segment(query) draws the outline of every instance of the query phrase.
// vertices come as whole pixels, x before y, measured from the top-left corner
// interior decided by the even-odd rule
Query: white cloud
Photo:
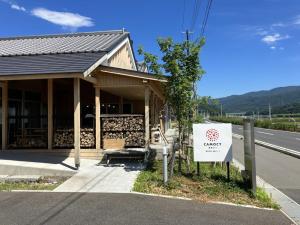
[[[264,36],[268,34],[268,31],[262,28],[257,28],[256,31],[255,35],[256,34],[257,35]]]
[[[262,38],[261,41],[262,41],[267,44],[275,44],[279,41],[287,39],[291,38],[290,37],[289,35],[282,36],[281,34],[277,33],[276,33],[272,35],[267,35]]]
[[[276,46],[271,46],[270,49],[272,50],[276,50]]]
[[[300,15],[296,16],[293,22],[294,25],[300,25]]]
[[[271,25],[271,28],[280,27],[285,27],[289,25],[287,23],[279,22],[277,23],[275,23]]]
[[[59,25],[65,28],[69,28],[73,30],[75,30],[80,27],[90,27],[94,25],[93,20],[89,17],[83,16],[79,14],[67,12],[62,12],[49,10],[44,8],[36,8],[31,11],[32,15],[45,20],[54,24]]]
[[[9,5],[10,5],[11,9],[17,10],[20,11],[26,12],[26,8],[22,6],[21,6],[13,1],[9,0],[0,0],[3,2]]]
[[[15,4],[11,4],[11,8],[16,10],[26,12],[26,9],[22,6]]]

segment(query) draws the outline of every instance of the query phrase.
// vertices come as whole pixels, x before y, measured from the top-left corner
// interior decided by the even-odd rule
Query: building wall
[[[132,54],[131,51],[130,46],[129,48],[128,44],[125,44],[124,46],[111,57],[108,62],[109,66],[114,67],[126,69],[134,69],[134,62],[132,62],[131,55]]]

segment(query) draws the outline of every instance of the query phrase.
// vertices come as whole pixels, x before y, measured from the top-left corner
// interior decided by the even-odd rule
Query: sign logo
[[[208,131],[207,129],[206,135],[207,139],[212,142],[214,142],[218,140],[219,138],[219,132],[215,129],[209,129]]]

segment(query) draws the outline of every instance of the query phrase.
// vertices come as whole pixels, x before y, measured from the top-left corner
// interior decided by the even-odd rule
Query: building
[[[160,118],[164,111],[164,98],[162,84],[167,81],[145,72],[145,67],[137,65],[129,33],[123,30],[118,31],[112,31],[35,36],[0,38],[0,73],[1,99],[1,143],[3,151],[41,152],[47,154],[70,156],[75,156],[75,164],[79,167],[80,157],[101,157],[104,148],[124,146],[145,147],[149,144],[150,128],[164,122]],[[137,68],[143,68],[142,72]]]

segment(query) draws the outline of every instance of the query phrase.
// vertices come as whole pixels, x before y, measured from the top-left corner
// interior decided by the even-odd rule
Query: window
[[[118,114],[119,112],[119,105],[117,104],[107,104],[107,113],[110,114]]]
[[[128,103],[124,103],[126,104],[123,104],[123,113],[126,114],[131,114],[132,112],[132,104]]]

